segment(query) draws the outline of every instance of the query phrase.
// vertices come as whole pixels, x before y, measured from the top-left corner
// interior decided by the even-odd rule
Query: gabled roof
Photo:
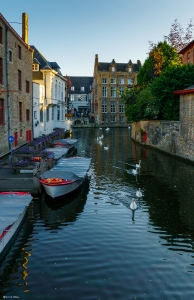
[[[191,86],[185,89],[181,90],[174,91],[173,94],[183,94],[194,93],[194,85]]]
[[[69,90],[70,94],[71,92],[75,94],[84,94],[88,93],[91,89],[93,80],[93,77],[81,76],[69,76],[70,82],[71,82],[71,86],[74,86],[74,91]],[[84,87],[84,91],[81,91],[81,87]]]
[[[101,71],[109,71],[109,69],[112,63],[103,62],[99,62],[98,65],[98,70]],[[117,70],[117,72],[126,72],[127,68],[128,66],[129,68],[129,64],[127,63],[115,63]],[[136,64],[133,64],[132,62],[131,66],[135,72],[138,72],[140,68],[140,65]]]
[[[193,40],[187,44],[184,48],[179,51],[179,54],[183,54],[191,48],[194,44],[194,40]]]
[[[55,62],[49,62],[35,46],[31,45],[30,47],[34,50],[34,61],[37,61],[34,63],[38,63],[40,65],[40,69],[45,70],[55,70],[61,77],[62,75],[60,70],[60,66]]]

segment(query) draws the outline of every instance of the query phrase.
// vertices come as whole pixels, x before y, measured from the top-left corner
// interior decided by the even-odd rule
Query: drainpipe
[[[6,51],[5,55],[6,59],[6,82],[7,98],[7,108],[8,124],[8,137],[11,136],[11,128],[10,111],[10,99],[9,82],[9,71],[8,62],[9,64],[8,57],[9,59],[8,52],[8,26],[6,26],[6,39],[5,43],[6,45],[5,49]],[[8,141],[9,145],[9,151],[12,152],[12,143]]]

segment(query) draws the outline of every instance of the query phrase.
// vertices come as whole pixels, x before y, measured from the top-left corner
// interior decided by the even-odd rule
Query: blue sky
[[[29,44],[34,46],[50,61],[55,61],[59,64],[63,75],[80,76],[93,76],[95,54],[98,54],[99,61],[104,62],[111,62],[113,58],[117,63],[123,63],[128,62],[130,58],[135,64],[138,59],[143,63],[147,56],[149,46],[147,41],[152,41],[156,43],[163,40],[163,35],[168,35],[173,22],[176,18],[183,28],[185,30],[194,13],[194,1],[190,0],[140,0],[136,1],[132,0],[99,0],[95,1],[91,0],[35,0],[31,1],[17,0],[0,0],[0,11],[5,18],[21,37],[22,28],[20,24],[10,22],[22,22],[22,12],[28,13],[29,23]]]

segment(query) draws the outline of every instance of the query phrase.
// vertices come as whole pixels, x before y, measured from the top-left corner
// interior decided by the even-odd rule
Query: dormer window
[[[130,66],[128,70],[130,72],[132,72],[132,68]]]
[[[84,87],[81,87],[81,91],[84,91]]]
[[[35,71],[39,71],[39,65],[37,64],[33,64],[32,66],[32,70]]]
[[[71,85],[71,91],[74,91],[75,90],[73,85],[72,87]]]
[[[112,66],[112,72],[115,72],[115,68],[116,67]]]

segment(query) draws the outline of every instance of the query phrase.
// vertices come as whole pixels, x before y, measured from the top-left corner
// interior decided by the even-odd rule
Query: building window
[[[102,115],[102,122],[107,122],[107,120],[108,120],[106,115]]]
[[[3,44],[3,30],[1,26],[0,27],[0,44]]]
[[[46,111],[46,119],[48,123],[49,121],[49,106],[47,106]]]
[[[9,62],[13,62],[13,57],[12,52],[13,51],[9,50]]]
[[[26,81],[26,93],[29,93],[30,92],[30,88],[29,81]]]
[[[0,99],[0,125],[3,125],[4,123],[4,99]]]
[[[124,113],[124,105],[125,104],[121,103],[119,105],[119,111],[120,113]]]
[[[21,72],[22,71],[18,70],[18,90],[22,91],[21,90],[22,88],[21,81]]]
[[[63,122],[64,118],[64,109],[65,108],[61,107],[61,119]]]
[[[110,117],[111,121],[112,122],[116,122],[116,116],[115,115],[111,115],[111,119]]]
[[[72,93],[70,96],[70,101],[74,101],[74,95]]]
[[[43,122],[43,104],[40,104],[40,122]]]
[[[39,69],[39,65],[37,64],[33,64],[32,67],[33,72],[34,71],[38,71]]]
[[[65,100],[63,98],[63,94],[64,86],[62,82],[62,84],[61,96],[61,100]]]
[[[58,99],[60,99],[61,93],[61,85],[59,81],[59,94]]]
[[[37,111],[34,111],[34,119],[37,119]]]
[[[124,116],[120,116],[119,119],[119,120],[122,124],[124,121]]]
[[[84,87],[81,87],[81,91],[84,91]]]
[[[56,79],[55,84],[55,99],[57,99],[57,90],[58,84]]]
[[[130,72],[132,72],[132,68],[130,66],[128,70]]]
[[[55,109],[54,111],[54,106],[52,106],[51,116],[51,120],[55,121],[54,120],[54,113]]]
[[[112,66],[112,72],[115,72],[115,68],[116,67]]]
[[[124,87],[119,87],[119,97],[122,97],[124,93]]]
[[[58,104],[57,109],[57,120],[60,120],[60,106]]]
[[[111,97],[115,98],[116,96],[116,87],[111,87]]]
[[[21,46],[18,45],[18,57],[21,61]]]
[[[128,79],[128,85],[132,85],[133,83],[133,79],[129,78]]]
[[[115,101],[111,101],[111,112],[114,113],[116,112],[116,102]]]
[[[124,84],[124,78],[119,78],[119,84]]]
[[[102,90],[102,97],[107,97],[107,87],[104,87],[103,85]]]
[[[22,102],[19,102],[19,121],[22,122]]]
[[[102,103],[102,113],[106,113],[107,111],[107,103],[108,102],[104,101]]]
[[[116,84],[116,78],[111,78],[111,84]]]
[[[3,84],[3,60],[4,59],[0,58],[0,84]]]
[[[71,91],[74,91],[74,86],[71,86]]]
[[[103,77],[102,79],[102,83],[105,84],[107,84],[107,78]]]
[[[187,63],[190,63],[190,52],[188,52],[187,55]]]
[[[26,121],[29,122],[30,120],[30,110],[28,109],[26,109]]]

